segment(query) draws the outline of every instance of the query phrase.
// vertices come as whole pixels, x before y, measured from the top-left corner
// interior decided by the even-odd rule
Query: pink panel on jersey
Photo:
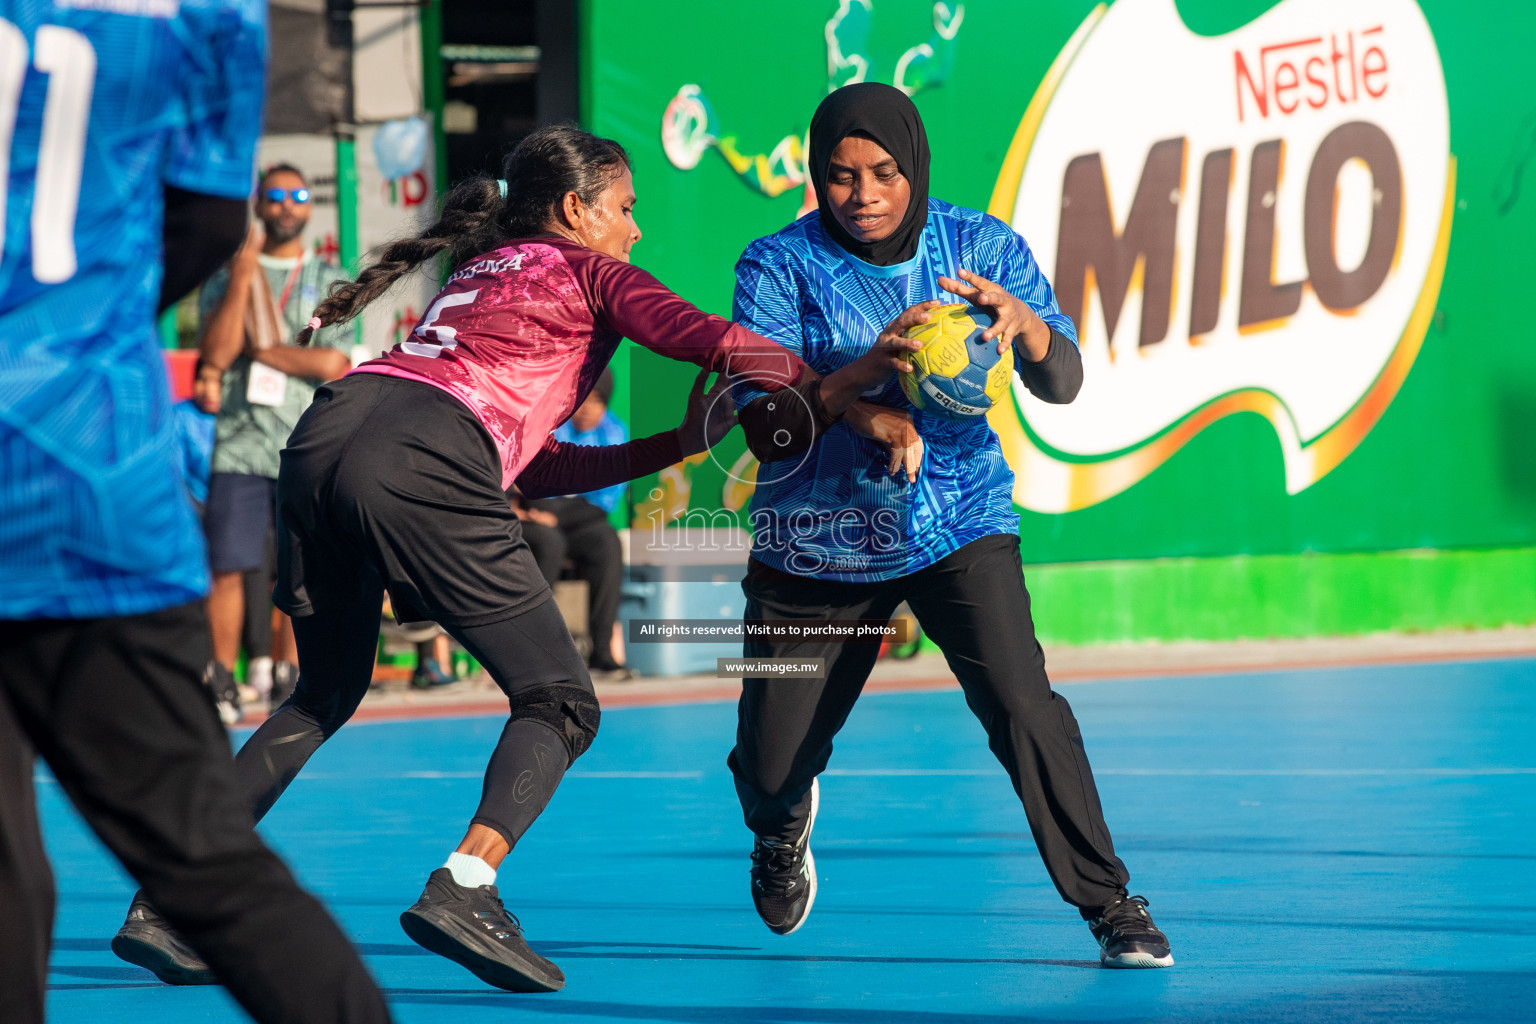
[[[662,286],[652,275],[627,263],[558,237],[518,242],[473,259],[454,272],[405,343],[352,371],[410,378],[438,387],[463,401],[491,434],[503,461],[503,486],[509,487],[557,426],[566,420],[586,396],[624,336],[667,356],[770,383],[767,390],[799,382],[805,365],[780,346],[722,318],[703,313]]]

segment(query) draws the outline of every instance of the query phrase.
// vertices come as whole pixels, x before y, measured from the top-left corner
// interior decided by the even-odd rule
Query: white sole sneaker
[[[1128,969],[1159,968],[1170,967],[1174,965],[1175,961],[1171,954],[1163,957],[1156,957],[1149,953],[1127,953],[1111,958],[1102,949],[1100,953],[1101,964],[1106,967]]]
[[[805,924],[813,907],[817,893],[817,878],[814,857],[810,848],[810,839],[819,807],[819,780],[813,780],[811,791],[811,805],[807,827],[802,838],[805,848],[805,872],[808,882],[808,893],[804,911],[795,926],[782,934],[792,934]]]

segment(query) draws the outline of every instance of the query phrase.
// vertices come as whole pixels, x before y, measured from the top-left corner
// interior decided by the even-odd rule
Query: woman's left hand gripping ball
[[[998,284],[961,268],[957,273],[962,280],[939,276],[938,285],[975,306],[991,310],[995,323],[982,334],[986,340],[1000,339],[999,352],[1006,354],[1017,339],[1023,343],[1026,360],[1038,362],[1045,358],[1050,346],[1050,327],[1027,305]]]

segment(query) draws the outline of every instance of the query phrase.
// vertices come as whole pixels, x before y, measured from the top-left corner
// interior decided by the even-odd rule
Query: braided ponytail
[[[497,180],[479,175],[457,183],[445,199],[438,221],[416,237],[393,241],[352,281],[334,283],[296,340],[305,346],[320,327],[348,322],[408,273],[445,252],[452,268],[505,244],[510,239],[554,233],[551,225],[567,193],[574,192],[585,205],[595,204],[608,185],[628,166],[628,155],[621,145],[566,124],[541,127],[524,138],[504,159],[505,197]]]
[[[313,318],[297,337],[297,344],[306,345],[318,327],[344,323],[354,318],[370,303],[382,295],[402,277],[443,252],[461,253],[467,249],[469,257],[495,247],[506,237],[496,226],[497,215],[503,205],[499,188],[490,177],[476,176],[458,183],[446,197],[439,219],[418,236],[393,241],[352,281],[339,281],[332,284],[326,297],[315,309]]]

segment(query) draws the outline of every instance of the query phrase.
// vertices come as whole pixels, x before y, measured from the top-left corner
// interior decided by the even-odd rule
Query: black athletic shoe
[[[124,923],[111,942],[111,949],[120,959],[151,971],[163,982],[173,985],[205,985],[218,984],[213,973],[201,959],[171,928],[140,893],[136,893]]]
[[[754,904],[761,919],[776,934],[787,935],[801,927],[812,909],[817,890],[815,865],[809,842],[819,803],[819,785],[813,780],[811,791],[811,808],[804,832],[793,845],[770,844],[757,837],[752,853],[751,887]]]
[[[205,669],[204,680],[216,702],[219,715],[224,724],[231,725],[238,723],[243,716],[238,690],[238,685],[231,671],[215,660],[211,660]]]
[[[532,951],[524,940],[518,920],[506,911],[495,886],[459,887],[447,867],[433,871],[422,895],[415,905],[400,916],[401,927],[413,941],[430,951],[458,963],[490,985],[512,992],[556,992],[565,986],[565,976],[556,965]]]
[[[1117,900],[1098,909],[1086,918],[1092,933],[1100,945],[1100,962],[1107,967],[1124,968],[1151,968],[1172,966],[1174,962],[1167,937],[1156,927],[1146,909],[1148,901],[1140,896],[1121,896]]]
[[[449,672],[434,658],[425,658],[420,660],[417,666],[413,671],[410,681],[411,687],[419,689],[430,689],[435,687],[451,685],[457,682],[456,678]]]
[[[297,683],[299,674],[299,666],[290,662],[275,662],[273,666],[273,683],[269,698],[269,708],[274,711],[280,707],[293,693]]]

